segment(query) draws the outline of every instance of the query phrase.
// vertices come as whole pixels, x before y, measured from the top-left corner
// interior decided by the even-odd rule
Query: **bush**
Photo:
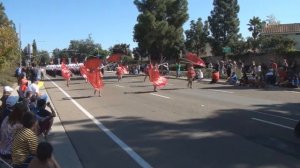
[[[7,68],[0,71],[0,73],[1,78],[0,79],[0,85],[3,86],[10,85],[8,86],[13,86],[14,83],[17,83],[17,80],[15,76],[14,78],[15,72],[15,68]]]

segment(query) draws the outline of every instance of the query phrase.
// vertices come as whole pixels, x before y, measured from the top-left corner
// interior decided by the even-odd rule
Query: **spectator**
[[[31,111],[35,109],[36,108],[36,104],[35,99],[32,99],[32,93],[31,91],[27,91],[25,95],[25,96],[22,101],[23,105],[27,108],[27,111]]]
[[[29,168],[60,168],[59,164],[57,162],[54,158],[52,154],[53,152],[53,148],[51,144],[47,142],[40,142],[37,148],[37,158],[33,159],[30,163],[28,167]]]
[[[180,77],[180,75],[181,71],[180,73],[181,64],[177,62],[175,66],[176,68],[176,78]]]
[[[53,117],[57,116],[53,108],[49,102],[47,104],[46,101],[43,99],[39,99],[37,105],[37,109],[35,110],[37,118],[39,122],[39,134],[43,134],[46,140],[48,135],[48,134],[51,129],[53,122]],[[50,108],[51,112],[50,112],[44,108],[46,108],[47,105]]]
[[[24,113],[27,111],[26,107],[22,104],[21,103],[17,103],[15,106],[14,110],[3,120],[3,122],[1,126],[0,137],[0,156],[5,159],[11,159],[11,154],[13,138],[17,131],[24,127],[23,126],[22,123],[21,125],[23,113]]]
[[[237,77],[236,72],[232,72],[231,76],[228,78],[228,83],[232,85],[235,85],[237,82]]]
[[[10,96],[13,91],[13,90],[14,89],[9,86],[4,86],[3,90],[3,94],[1,98],[1,102],[2,102],[0,109],[2,112],[6,107],[6,101],[9,96]]]
[[[202,70],[199,68],[196,73],[197,73],[197,77],[198,81],[201,81],[204,77]]]
[[[2,122],[4,119],[5,118],[9,115],[12,110],[13,112],[14,106],[17,102],[19,98],[18,96],[9,96],[6,100],[6,105],[4,110],[3,108],[3,110],[0,114],[0,128],[2,123]]]
[[[18,92],[21,99],[22,98],[23,99],[25,95],[25,91],[27,90],[28,84],[28,79],[27,81],[26,76],[22,76],[21,80],[20,78],[20,82],[19,86],[20,84]]]
[[[214,84],[212,83],[217,83],[220,77],[219,72],[219,71],[214,70],[212,73],[212,81],[209,83]]]
[[[34,81],[38,81],[39,79],[38,80],[39,76],[39,72],[38,68],[37,68],[35,63],[32,63],[32,66],[30,72],[30,77],[31,83],[34,83]]]
[[[32,160],[32,157],[36,155],[36,154],[38,143],[37,131],[38,127],[36,118],[33,113],[29,112],[25,112],[22,119],[23,128],[19,131],[16,134],[12,144],[12,163],[14,168],[20,168],[27,167],[28,163]]]
[[[25,93],[26,95],[26,92],[31,91],[32,93],[32,99],[33,99],[37,102],[38,99],[45,99],[47,102],[48,96],[46,94],[42,94],[39,92],[38,81],[36,80],[28,86]]]
[[[286,59],[283,59],[283,64],[282,65],[285,71],[288,71],[288,64]]]

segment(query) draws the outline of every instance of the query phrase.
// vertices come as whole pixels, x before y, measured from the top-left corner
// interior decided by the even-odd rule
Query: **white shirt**
[[[27,88],[25,93],[29,91],[31,91],[33,96],[34,95],[40,94],[39,93],[39,88],[36,83],[31,83],[33,84],[30,84]]]

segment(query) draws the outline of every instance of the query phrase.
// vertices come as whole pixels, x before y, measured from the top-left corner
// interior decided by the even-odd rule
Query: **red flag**
[[[150,65],[149,70],[149,76],[150,82],[152,82],[154,86],[160,87],[164,87],[168,82],[168,80],[164,77],[160,76],[159,72],[157,67],[152,67],[154,66]]]
[[[87,78],[87,72],[88,74],[87,69],[85,66],[80,66],[80,72],[81,76],[85,78],[86,80]]]
[[[86,69],[86,72],[83,67],[81,70],[81,71],[86,74],[88,82],[92,85],[94,89],[99,91],[102,87],[103,89],[104,84],[100,76],[100,64],[102,63],[101,59],[100,59],[96,57],[89,57],[84,64]]]
[[[61,65],[61,72],[63,77],[68,80],[71,78],[71,72],[68,68],[63,62]]]
[[[88,81],[93,87],[94,89],[99,91],[101,89],[104,87],[104,84],[100,76],[101,74],[100,69],[92,70],[88,69],[87,73],[87,77]]]
[[[195,54],[190,52],[189,53],[188,52],[186,56],[185,56],[187,60],[191,61],[194,65],[198,65],[204,67],[206,66],[204,61]]]
[[[88,69],[95,69],[99,68],[101,63],[102,63],[102,60],[96,57],[91,57],[87,58],[87,59],[84,64],[84,66]]]
[[[128,74],[129,73],[126,67],[127,66],[120,65],[122,73],[124,74]]]
[[[107,62],[120,62],[121,60],[121,58],[122,54],[113,54],[108,57],[110,58],[107,58]]]

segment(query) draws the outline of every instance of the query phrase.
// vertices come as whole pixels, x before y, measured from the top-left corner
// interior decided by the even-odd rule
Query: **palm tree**
[[[260,39],[260,34],[262,30],[265,23],[264,21],[260,21],[262,20],[258,17],[255,17],[255,16],[251,19],[250,19],[248,24],[246,24],[250,27],[248,29],[251,33],[252,31],[252,38],[248,38],[248,41],[252,47],[252,49],[255,53],[257,51],[255,50],[259,47]]]
[[[248,24],[246,24],[250,27],[248,29],[251,33],[252,31],[252,36],[255,41],[259,36],[262,30],[264,24],[259,17],[255,17],[255,16],[251,19],[250,19]]]

